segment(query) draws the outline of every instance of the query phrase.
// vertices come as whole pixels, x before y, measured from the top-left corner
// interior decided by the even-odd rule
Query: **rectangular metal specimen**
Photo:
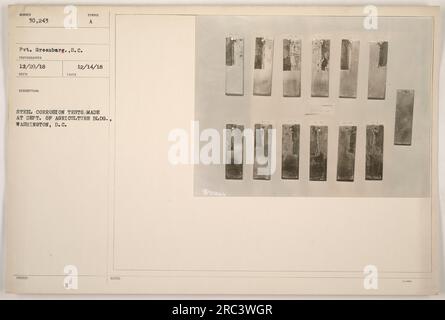
[[[244,95],[244,40],[241,38],[230,37],[226,37],[226,70],[225,87],[225,91],[226,95]]]
[[[270,180],[271,176],[271,160],[272,152],[271,154],[272,140],[271,132],[272,130],[272,125],[259,124],[255,124],[254,137],[254,156],[253,175],[253,179],[260,180]]]
[[[286,124],[282,126],[282,179],[299,179],[299,170],[300,136],[300,125],[296,124],[290,125]]]
[[[283,97],[300,97],[301,93],[301,40],[289,39],[283,39]]]
[[[337,181],[354,181],[355,161],[356,144],[356,140],[357,126],[339,126],[338,150],[337,171]]]
[[[244,139],[243,137],[244,125],[228,124],[226,126],[227,133],[226,134],[226,149],[225,178],[228,179],[234,179],[238,180],[243,179],[243,159]]]
[[[272,82],[273,58],[273,39],[266,39],[262,37],[256,37],[255,40],[255,47],[254,70],[254,74],[253,95],[271,96]]]
[[[311,181],[327,181],[327,164],[328,142],[328,126],[310,126],[310,171],[309,175]]]
[[[388,41],[382,41],[380,42],[372,42],[369,44],[370,48],[369,59],[368,91],[368,99],[385,99],[386,93],[387,64],[388,56]]]
[[[366,175],[365,173],[366,180],[383,180],[383,159],[384,137],[384,125],[368,125],[366,129]]]
[[[414,102],[414,90],[397,90],[396,109],[395,120],[395,124],[394,145],[411,145],[412,141],[413,112]]]
[[[358,69],[359,59],[359,54],[360,42],[343,39],[341,45],[340,77],[340,83],[339,96],[342,98],[356,98],[357,94]]]
[[[329,70],[330,48],[330,40],[314,40],[312,43],[312,71],[311,94],[312,97],[329,97]]]

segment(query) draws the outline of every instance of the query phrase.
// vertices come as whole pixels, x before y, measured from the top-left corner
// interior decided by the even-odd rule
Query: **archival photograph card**
[[[434,7],[327,7],[98,6],[43,6],[15,5],[8,8],[8,108],[7,117],[5,221],[6,231],[6,291],[19,294],[143,294],[428,295],[438,293],[439,267],[437,131],[440,10]]]

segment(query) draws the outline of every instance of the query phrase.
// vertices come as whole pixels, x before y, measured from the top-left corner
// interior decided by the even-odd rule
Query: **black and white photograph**
[[[196,48],[195,117],[201,129],[213,128],[221,132],[229,124],[243,124],[243,164],[194,165],[194,194],[198,196],[271,196],[392,197],[415,197],[430,194],[431,162],[429,158],[431,109],[426,107],[431,103],[430,91],[432,70],[426,66],[431,62],[431,22],[427,19],[379,18],[379,32],[370,32],[363,28],[363,21],[357,17],[346,17],[340,20],[332,17],[252,16],[199,16],[196,21]],[[232,142],[223,141],[222,133],[220,145],[230,146]],[[268,134],[266,128],[272,128],[273,136]],[[255,130],[260,129],[261,134],[257,136]]]
[[[166,319],[256,318],[287,319],[282,305],[287,305],[293,319],[300,310],[286,300],[311,298],[332,299],[437,299],[445,287],[441,265],[445,265],[443,203],[444,135],[443,88],[444,7],[409,0],[406,4],[358,3],[331,6],[317,3],[213,4],[206,0],[202,4],[86,5],[80,0],[50,6],[31,0],[20,5],[4,0],[0,20],[4,30],[0,84],[4,107],[0,117],[4,168],[0,168],[0,194],[3,204],[0,221],[0,299],[89,299],[104,298],[179,299],[179,302],[155,303]],[[156,319],[152,310],[147,309],[148,318]],[[254,300],[277,299],[278,303]],[[225,300],[202,302],[195,299]]]

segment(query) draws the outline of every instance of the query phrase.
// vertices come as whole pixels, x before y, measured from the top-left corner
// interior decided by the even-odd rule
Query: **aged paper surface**
[[[438,292],[437,229],[437,90],[439,9],[431,7],[379,7],[379,28],[365,30],[363,7],[196,7],[10,6],[9,11],[9,85],[6,212],[7,240],[7,290],[18,293],[163,293],[362,294],[433,294]],[[217,147],[208,149],[211,140]]]

